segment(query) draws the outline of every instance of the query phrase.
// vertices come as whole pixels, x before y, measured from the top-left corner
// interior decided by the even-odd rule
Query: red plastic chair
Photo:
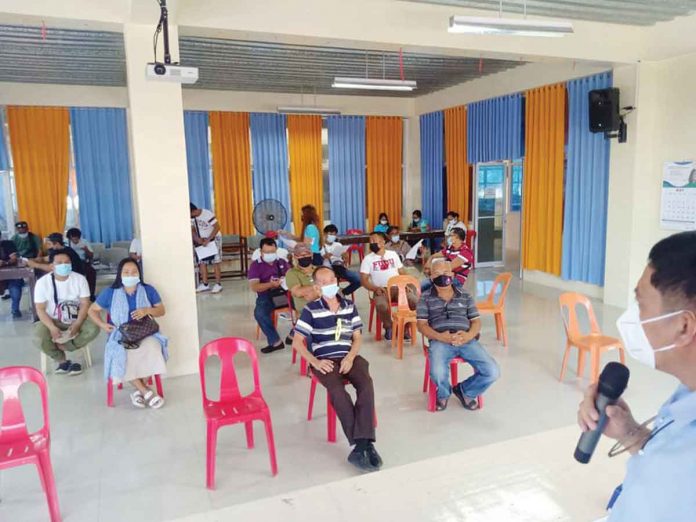
[[[430,377],[430,367],[428,355],[428,346],[425,341],[425,336],[422,337],[423,352],[425,357],[425,368],[423,386],[423,393],[428,392],[428,397],[427,410],[431,412],[436,412],[437,391],[437,387]],[[458,384],[458,363],[467,363],[467,361],[460,357],[455,357],[450,363],[451,386],[453,387]],[[483,396],[479,395],[477,398],[479,410],[483,408]]]
[[[474,245],[477,235],[477,231],[470,229],[468,229],[466,234],[465,243],[470,250],[475,253]],[[471,268],[475,270],[475,260],[476,256],[474,254],[474,258]]]
[[[336,441],[336,437],[337,415],[327,392],[327,438],[328,442],[335,443]],[[317,385],[319,381],[313,372],[312,375],[308,408],[307,420],[311,422],[313,415],[313,408]],[[377,421],[376,410],[374,413],[374,426],[377,427]],[[350,380],[344,379],[344,385],[350,384]]]
[[[352,263],[352,252],[357,252],[360,260],[362,262],[364,255],[364,244],[350,244],[347,251],[348,257],[348,265],[350,266]],[[363,235],[365,231],[358,229],[350,229],[346,231],[346,235]]]
[[[0,389],[3,398],[2,409],[2,420],[0,426],[0,470],[27,464],[36,464],[43,489],[47,498],[51,522],[60,522],[61,518],[53,471],[50,456],[50,428],[48,408],[47,387],[45,379],[41,372],[32,367],[14,366],[0,369]],[[19,391],[21,384],[32,382],[39,386],[43,413],[43,427],[34,433],[29,434],[19,396]]]
[[[199,369],[202,392],[203,408],[206,419],[207,431],[206,480],[207,489],[215,489],[215,474],[217,431],[223,426],[240,423],[245,423],[247,443],[249,450],[254,448],[253,421],[260,420],[265,424],[265,428],[272,472],[274,477],[277,473],[277,461],[270,412],[261,392],[258,361],[256,352],[252,344],[245,339],[230,337],[215,340],[205,345],[199,354]],[[254,381],[254,391],[246,396],[242,396],[239,389],[233,356],[241,352],[245,352],[251,361]],[[220,399],[215,401],[208,398],[206,392],[205,362],[211,356],[217,356],[221,362]]]
[[[107,384],[107,407],[114,407],[113,392],[113,382],[111,378],[109,378]],[[164,398],[163,388],[160,375],[155,375],[154,377],[157,393],[160,397]],[[151,376],[148,380],[148,385],[152,386],[153,382],[153,377]],[[118,390],[123,390],[123,383],[119,383],[117,386]]]
[[[382,323],[378,313],[376,313],[376,306],[373,297],[369,295],[370,306],[368,332],[372,332],[373,320],[377,321],[376,322],[375,327],[375,341],[382,341]]]

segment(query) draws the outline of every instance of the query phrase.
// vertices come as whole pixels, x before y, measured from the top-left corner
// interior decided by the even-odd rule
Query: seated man
[[[447,244],[441,252],[435,254],[429,258],[424,268],[425,275],[429,275],[432,263],[439,259],[443,259],[449,261],[454,274],[453,284],[459,287],[463,287],[467,279],[474,262],[474,254],[465,243],[466,235],[466,231],[460,228],[454,228],[447,241]],[[430,279],[424,279],[421,285],[421,291],[424,292],[432,287],[432,283]]]
[[[254,311],[254,317],[267,339],[268,345],[261,349],[261,353],[270,353],[285,347],[273,323],[272,313],[276,309],[287,305],[287,298],[282,287],[286,273],[290,267],[286,260],[278,259],[276,241],[270,238],[263,238],[260,243],[262,258],[250,264],[248,272],[248,278],[251,290],[258,294]]]
[[[396,302],[398,295],[397,289],[393,288],[390,296],[387,296],[386,288],[389,279],[394,276],[406,274],[398,254],[385,248],[386,237],[383,233],[373,232],[370,236],[370,242],[369,246],[371,253],[365,256],[361,264],[360,272],[362,285],[369,291],[374,293],[375,306],[385,330],[384,338],[390,341],[392,337],[392,313],[390,301]],[[408,289],[407,294],[410,308],[415,311],[417,300],[416,291]],[[405,334],[404,339],[411,337]]]
[[[374,415],[374,390],[368,362],[358,354],[360,350],[362,323],[354,304],[338,295],[338,285],[335,273],[329,267],[319,267],[313,272],[317,292],[323,297],[309,303],[304,309],[297,323],[293,346],[310,365],[315,376],[326,389],[350,445],[355,445],[347,460],[362,471],[377,471],[382,465],[382,460],[374,447],[375,436]],[[344,380],[349,381],[356,390],[357,396],[355,405],[345,388]]]
[[[430,377],[437,387],[437,400],[436,407],[438,411],[444,410],[452,391],[467,410],[475,410],[479,408],[477,397],[485,392],[499,377],[500,372],[497,363],[478,342],[481,325],[478,312],[473,298],[463,290],[453,285],[453,273],[450,261],[438,260],[432,264],[432,279],[434,287],[422,295],[417,308],[417,326],[419,331],[430,340],[428,354],[430,369]],[[458,384],[452,389],[450,383],[450,362],[456,357],[461,357],[473,367],[475,374]]]
[[[29,227],[27,221],[18,221],[15,226],[16,234],[10,239],[14,242],[17,249],[18,256],[28,259],[33,259],[41,256],[42,248],[42,241],[40,237],[29,231]]]
[[[316,290],[312,277],[314,269],[312,262],[313,254],[309,246],[303,243],[298,243],[293,250],[294,267],[288,270],[285,276],[285,285],[292,295],[293,307],[299,315],[305,307],[307,303],[320,297]],[[293,341],[294,330],[285,340],[286,344],[291,345]]]
[[[345,296],[352,295],[361,285],[361,279],[359,274],[346,268],[348,259],[348,255],[341,243],[337,241],[338,230],[335,225],[330,224],[323,228],[324,236],[324,244],[321,250],[321,254],[324,259],[324,265],[332,267],[338,278],[348,281],[349,285],[340,291]]]
[[[73,249],[78,255],[83,262],[88,263],[93,259],[94,255],[89,243],[82,240],[82,234],[80,229],[76,228],[72,228],[67,231],[66,235],[68,240],[68,247]]]
[[[24,281],[23,279],[13,279],[2,281],[9,291],[11,302],[11,314],[14,320],[21,318],[20,303]],[[19,258],[14,241],[2,240],[0,243],[0,271],[4,267],[11,267],[17,265]]]
[[[451,233],[454,228],[462,228],[466,233],[466,225],[460,219],[459,214],[455,211],[449,211],[443,224],[443,228],[445,229],[445,238],[449,237]]]
[[[390,226],[387,233],[388,241],[385,246],[386,250],[396,252],[403,263],[406,259],[406,255],[412,249],[408,243],[400,238],[399,232],[399,228],[395,226]]]
[[[69,255],[64,250],[54,255],[52,265],[52,273],[45,275],[38,280],[34,291],[36,308],[40,320],[35,327],[35,342],[38,348],[59,364],[54,373],[63,374],[78,375],[82,373],[81,364],[70,362],[65,353],[82,348],[98,336],[99,328],[86,317],[90,306],[90,291],[85,277],[73,271]]]

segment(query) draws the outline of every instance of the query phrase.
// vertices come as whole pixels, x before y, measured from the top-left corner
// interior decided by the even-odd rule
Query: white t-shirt
[[[323,257],[327,253],[331,255],[330,260],[324,260],[324,266],[331,266],[335,264],[344,265],[342,254],[336,254],[344,251],[343,246],[340,242],[334,241],[333,243],[327,244],[321,248],[320,252]]]
[[[90,293],[89,286],[85,277],[75,272],[71,272],[67,279],[63,281],[55,279],[55,288],[57,296],[58,308],[56,308],[52,274],[48,274],[40,278],[36,283],[34,294],[34,299],[37,304],[42,303],[46,303],[46,311],[49,316],[66,324],[72,323],[76,318],[81,298],[90,298]]]
[[[140,239],[136,238],[134,238],[131,242],[129,249],[129,253],[134,253],[138,255],[138,256],[142,256],[142,248]]]
[[[209,209],[200,209],[201,211],[200,215],[191,219],[191,224],[194,229],[196,229],[201,239],[211,238],[212,233],[218,222],[216,217]],[[217,235],[222,235],[219,230]]]
[[[383,256],[372,253],[365,256],[361,264],[360,273],[369,275],[373,284],[378,287],[386,288],[388,280],[392,277],[399,275],[399,269],[403,267],[402,263],[399,256],[396,252],[387,250]]]
[[[86,261],[86,253],[83,247],[86,247],[89,252],[93,252],[90,246],[85,240],[81,240],[76,244],[70,242],[68,243],[69,247],[73,249],[78,255],[82,261]]]
[[[461,221],[460,221],[453,223],[446,221],[445,236],[449,236],[453,228],[460,228],[464,230],[466,233],[467,229],[467,228],[465,224]]]

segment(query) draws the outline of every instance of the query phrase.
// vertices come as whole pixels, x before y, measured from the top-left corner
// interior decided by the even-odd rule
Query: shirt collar
[[[456,285],[452,284],[451,286],[452,286],[454,294],[453,298],[462,297],[463,293]],[[430,293],[431,297],[435,297],[441,299],[442,299],[439,295],[437,291],[436,285],[433,282],[433,285],[430,290]]]
[[[344,309],[347,305],[347,300],[345,299],[341,296],[337,294],[336,297],[338,299],[339,303],[339,310]],[[328,310],[330,310],[329,306],[327,302],[323,296],[318,299],[323,309]]]
[[[681,383],[674,393],[661,409],[659,415],[673,419],[676,427],[683,427],[695,421],[696,421],[696,391],[691,390]]]

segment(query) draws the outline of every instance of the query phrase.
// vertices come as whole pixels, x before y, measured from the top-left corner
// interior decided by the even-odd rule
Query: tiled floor
[[[310,494],[323,491],[337,501],[329,508],[341,511],[338,520],[375,519],[345,491],[366,492],[379,505],[410,506],[397,500],[422,493],[409,520],[585,520],[600,513],[612,484],[622,476],[623,463],[598,456],[592,465],[582,468],[571,461],[578,433],[572,425],[584,382],[569,375],[563,384],[556,381],[565,342],[557,307],[557,291],[514,281],[508,301],[509,349],[495,341],[492,320],[484,319],[483,342],[501,365],[502,377],[487,394],[484,410],[470,413],[453,403],[447,411],[435,414],[426,411],[422,385],[423,357],[419,347],[407,347],[403,361],[396,360],[385,342],[376,343],[368,333],[362,354],[369,360],[375,384],[379,419],[378,446],[386,464],[382,473],[361,477],[344,461],[349,448],[339,433],[338,444],[326,443],[325,394],[320,389],[313,422],[305,421],[309,381],[299,376],[287,350],[260,358],[262,386],[272,412],[280,470],[278,477],[271,478],[262,427],[256,427],[257,449],[247,451],[241,427],[221,429],[218,444],[217,491],[205,489],[205,437],[197,375],[164,380],[167,405],[160,411],[138,411],[131,408],[125,390],[116,394],[116,408],[106,408],[99,341],[92,346],[96,366],[77,378],[49,375],[53,443],[52,456],[64,521],[169,520],[192,516],[192,520],[233,520],[232,514],[246,514],[245,520],[315,520],[317,506],[307,500]],[[199,326],[202,343],[227,334],[254,339],[253,298],[243,281],[226,282],[223,294],[199,296]],[[18,522],[48,520],[47,511],[35,469],[27,466],[1,472],[0,521]],[[31,342],[31,321],[11,322],[8,318],[9,302],[0,303],[0,366],[23,364],[38,366],[39,357]],[[640,419],[650,417],[675,384],[673,380],[629,363],[633,373],[626,397]],[[620,311],[595,305],[605,332],[616,334],[613,323]],[[488,287],[496,273],[481,269],[469,283],[471,291]],[[539,494],[540,488],[564,496],[563,487],[573,488],[577,503]],[[26,396],[31,422],[37,423],[36,395],[29,389]],[[277,506],[287,498],[298,499],[291,514]],[[363,292],[357,303],[366,319],[367,301]],[[522,503],[532,511],[512,509]],[[608,472],[612,480],[596,481]],[[486,455],[496,455],[489,466]],[[423,481],[433,475],[432,485]]]

